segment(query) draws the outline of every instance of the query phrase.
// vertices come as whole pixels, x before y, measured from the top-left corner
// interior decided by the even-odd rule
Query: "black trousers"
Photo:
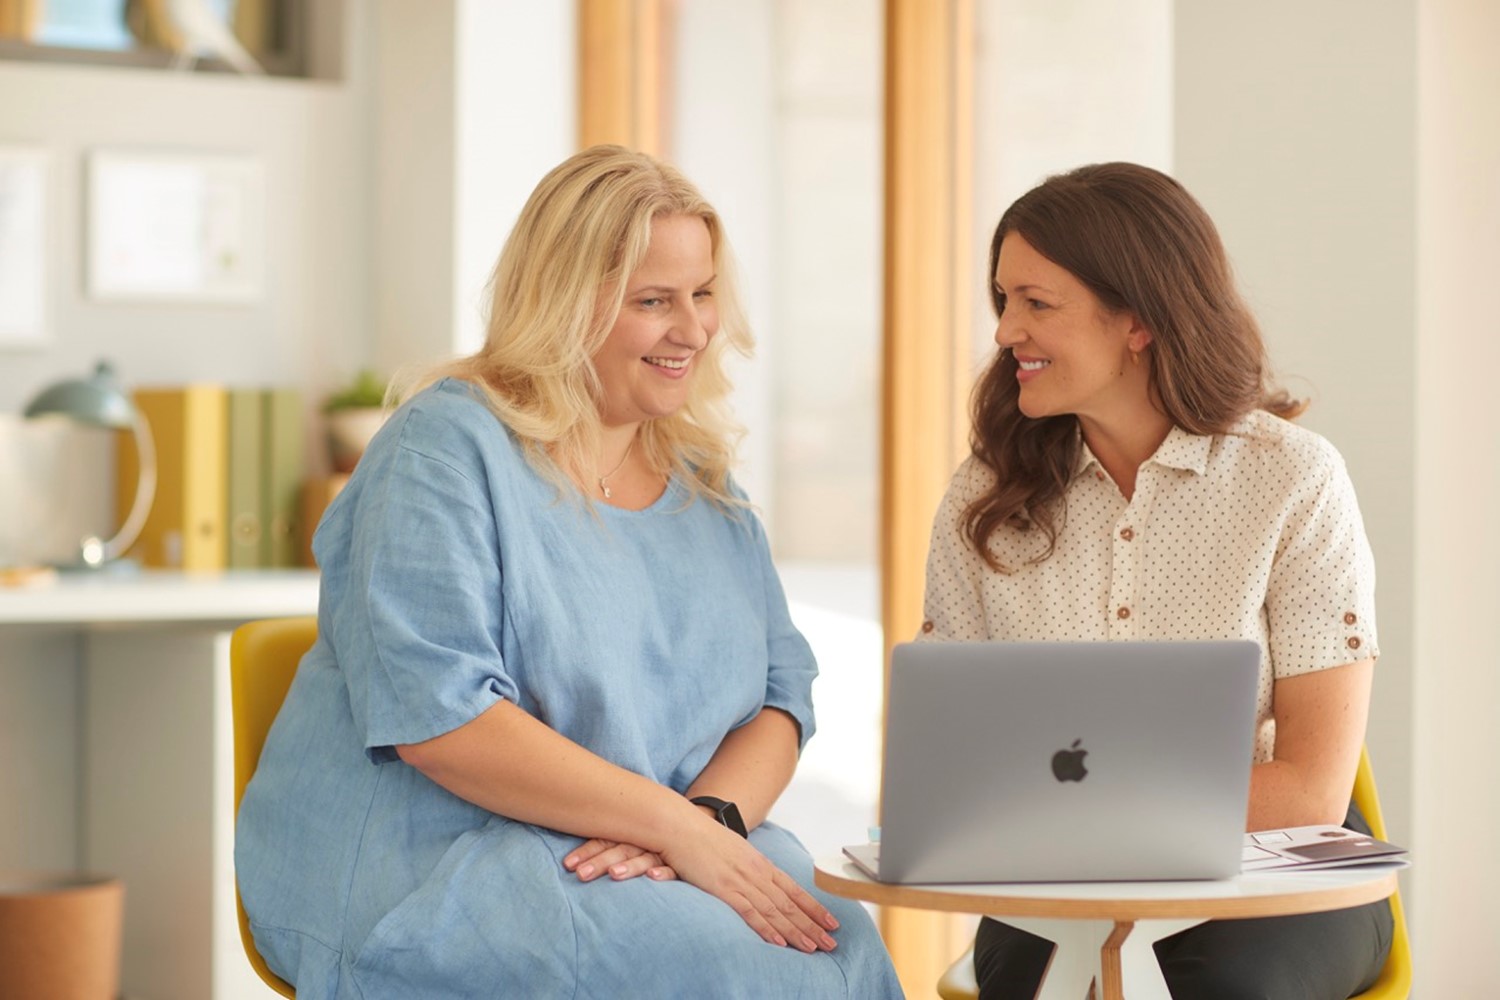
[[[1156,942],[1155,951],[1173,1000],[1343,1000],[1368,988],[1376,980],[1390,949],[1393,925],[1389,902],[1384,901],[1339,911],[1281,917],[1210,921]],[[980,1000],[1030,1000],[1036,995],[1054,946],[1049,941],[986,917],[977,932],[974,953]],[[1371,832],[1352,802],[1343,825],[1362,834]]]

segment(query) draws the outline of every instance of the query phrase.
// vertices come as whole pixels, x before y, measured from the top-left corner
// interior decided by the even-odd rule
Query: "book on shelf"
[[[157,456],[158,482],[156,497],[141,534],[129,553],[145,566],[191,570],[281,568],[302,565],[300,547],[301,494],[304,464],[304,417],[300,390],[293,388],[229,388],[212,382],[175,387],[139,389],[132,395],[150,426]],[[119,517],[123,518],[134,491],[139,466],[133,439],[122,435],[117,462]]]
[[[226,388],[215,383],[198,383],[178,387],[136,389],[132,398],[150,426],[157,464],[157,484],[155,498],[140,535],[128,552],[145,566],[201,571],[222,570],[226,565],[227,459],[226,435],[227,415]],[[134,496],[140,465],[133,437],[122,435],[117,462],[119,518],[123,519]]]
[[[261,469],[264,436],[264,392],[259,389],[232,388],[228,391],[227,406],[227,567],[231,569],[258,569],[264,563],[265,503]]]
[[[301,565],[300,542],[300,497],[304,475],[304,417],[301,394],[298,389],[281,387],[264,390],[263,398],[262,482],[264,527],[261,565],[266,568],[287,568]]]

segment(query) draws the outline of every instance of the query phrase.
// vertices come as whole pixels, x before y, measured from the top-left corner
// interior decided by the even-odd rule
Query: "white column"
[[[474,351],[482,343],[483,285],[522,204],[542,175],[573,151],[576,114],[576,52],[574,4],[537,4],[514,0],[385,0],[373,7],[373,81],[374,257],[373,364],[383,372]]]
[[[1417,989],[1422,997],[1480,997],[1492,991],[1495,942],[1500,941],[1500,855],[1494,844],[1500,818],[1500,784],[1495,779],[1493,736],[1500,711],[1500,676],[1491,634],[1500,600],[1500,537],[1494,506],[1500,493],[1500,425],[1494,416],[1495,373],[1500,370],[1500,327],[1493,304],[1496,271],[1500,266],[1500,121],[1494,98],[1500,91],[1500,8],[1490,0],[1423,0],[1418,17],[1417,235],[1416,428],[1416,713],[1414,917]]]

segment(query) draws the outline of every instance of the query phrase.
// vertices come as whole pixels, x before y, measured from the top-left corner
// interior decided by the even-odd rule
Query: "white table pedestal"
[[[1123,995],[1135,1000],[1171,1000],[1153,949],[1154,942],[1204,922],[1196,918],[1123,921],[1029,917],[1005,917],[1003,922],[1053,942],[1056,947],[1036,1000],[1083,1000],[1091,983],[1098,982],[1097,1000],[1112,1000]]]

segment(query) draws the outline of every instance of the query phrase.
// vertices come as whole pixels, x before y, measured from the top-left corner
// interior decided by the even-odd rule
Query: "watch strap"
[[[701,795],[690,798],[690,802],[695,805],[708,807],[713,810],[717,821],[739,835],[748,839],[748,830],[736,804],[710,795]]]

